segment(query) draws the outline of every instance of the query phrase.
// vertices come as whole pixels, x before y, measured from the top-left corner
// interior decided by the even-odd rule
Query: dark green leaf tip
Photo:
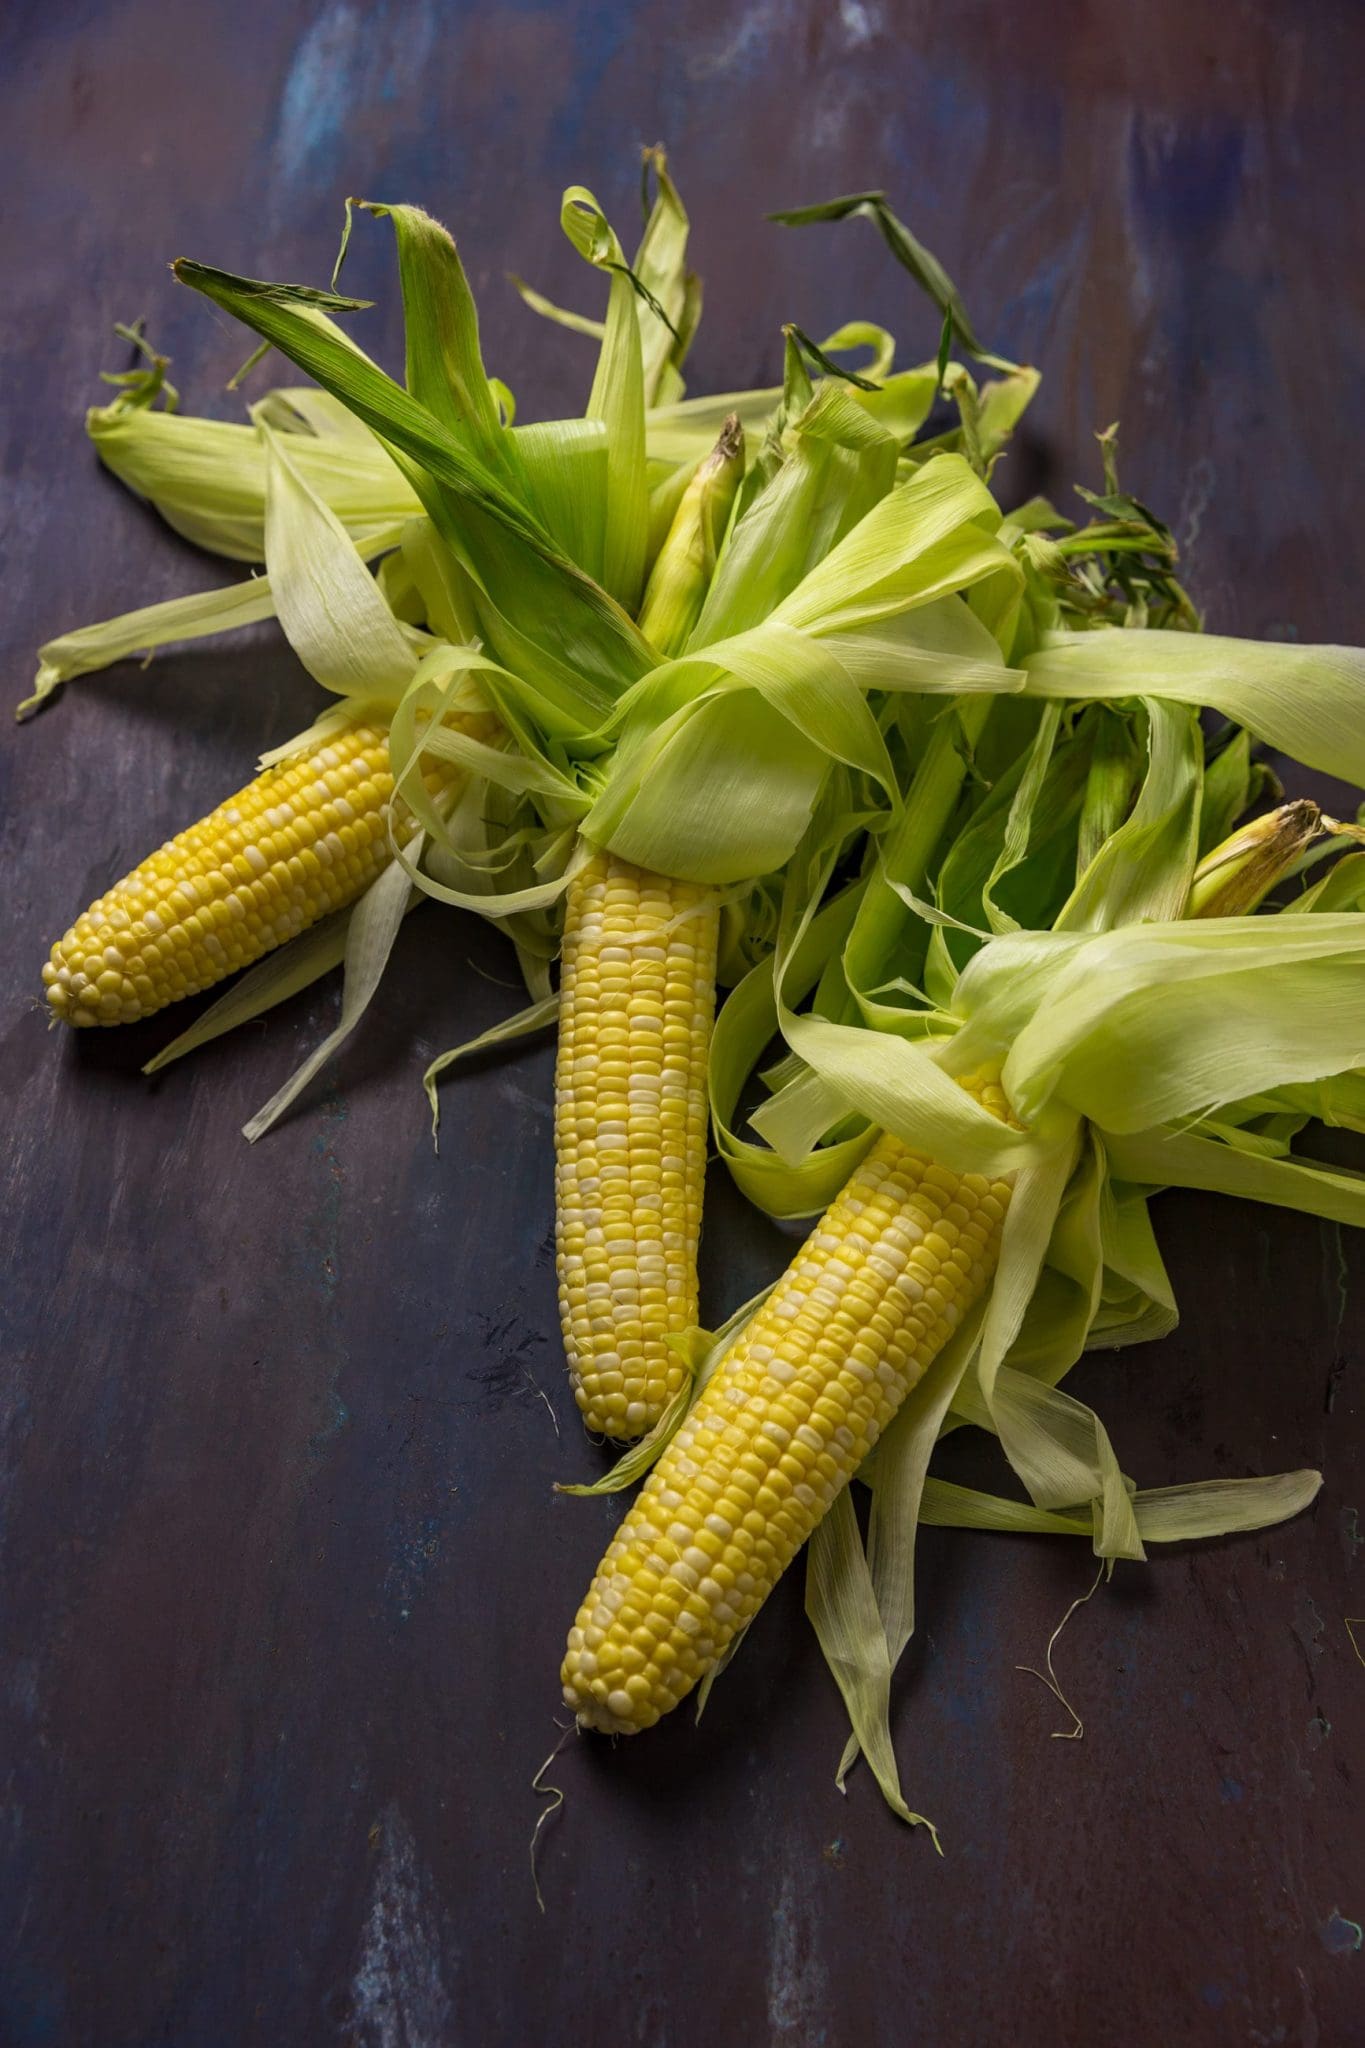
[[[348,297],[326,290],[305,286],[274,283],[246,278],[188,259],[174,259],[170,267],[177,281],[213,295],[214,287],[229,288],[238,298],[259,300],[279,305],[307,305],[329,313],[372,309],[373,301]]]
[[[838,364],[794,323],[787,323],[782,331],[822,373],[850,384],[863,391],[876,392],[882,388],[877,382]]]

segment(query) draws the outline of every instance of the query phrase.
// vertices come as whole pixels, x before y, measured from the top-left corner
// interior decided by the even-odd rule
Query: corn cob
[[[650,574],[639,617],[641,631],[661,655],[673,656],[682,650],[700,614],[712,578],[744,466],[744,436],[737,413],[726,417],[718,441],[691,476]]]
[[[576,1400],[590,1429],[618,1438],[641,1434],[652,1425],[685,1378],[686,1366],[666,1340],[697,1323],[697,1272],[707,1124],[706,1072],[713,1007],[718,914],[699,885],[674,882],[598,851],[571,884],[565,920],[556,1085],[557,1267],[561,1316]]]
[[[393,786],[385,731],[359,723],[262,774],[205,818],[162,846],[94,904],[53,948],[41,974],[52,1016],[79,1027],[139,1020],[244,968],[322,917],[355,901],[390,859],[388,822]],[[464,729],[486,739],[496,730],[492,717],[473,711],[460,717]],[[443,786],[449,779],[444,771],[429,778],[429,787]],[[399,839],[412,830],[406,814]]]
[[[556,1079],[556,1243],[561,1321],[576,1401],[589,1428],[617,1439],[640,1435],[651,1428],[683,1381],[687,1367],[668,1342],[698,1320],[697,1272],[707,1125],[706,1071],[712,1021],[719,914],[705,889],[646,871],[598,850],[573,879],[566,898]],[[698,617],[743,468],[743,434],[734,415],[689,482],[650,576],[640,626],[660,654],[681,650]]]
[[[720,1363],[646,1481],[607,1553],[570,1632],[562,1673],[565,1700],[583,1725],[620,1734],[648,1728],[695,1686],[747,1623],[966,1312],[980,1296],[994,1268],[1010,1186],[1004,1181],[947,1172],[888,1133],[881,1135],[754,1319]],[[963,1083],[997,1116],[1009,1114],[996,1080],[979,1075]]]

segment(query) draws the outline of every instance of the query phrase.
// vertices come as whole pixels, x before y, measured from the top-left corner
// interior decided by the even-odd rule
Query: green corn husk
[[[1097,707],[1094,747],[1087,775],[1078,837],[1076,871],[1078,881],[1129,814],[1141,771],[1138,750],[1124,720],[1102,707]]]
[[[87,431],[100,461],[134,493],[152,503],[171,527],[196,544],[226,558],[253,564],[264,562],[265,449],[255,426],[169,413],[123,395],[110,404],[87,413]],[[349,415],[318,392],[274,392],[269,409],[271,424],[290,434],[293,458],[313,490],[326,502],[358,544],[421,513],[421,503],[399,469],[371,434],[357,434]]]
[[[103,457],[183,531],[233,557],[265,559],[265,577],[67,635],[45,648],[32,710],[63,680],[137,651],[275,616],[321,684],[391,724],[394,769],[425,834],[397,860],[413,889],[496,919],[515,940],[537,1014],[547,998],[556,917],[580,823],[649,866],[741,886],[726,910],[727,958],[746,967],[771,943],[772,882],[831,776],[838,792],[836,841],[848,846],[893,783],[892,759],[868,699],[878,690],[1012,687],[994,639],[947,602],[957,590],[1000,588],[994,610],[1007,613],[1019,572],[992,535],[999,513],[946,453],[897,470],[933,396],[927,369],[894,374],[891,336],[865,323],[847,323],[828,342],[837,351],[870,346],[876,378],[844,382],[811,343],[826,378],[720,400],[685,400],[680,373],[701,300],[686,260],[686,215],[660,155],[650,155],[658,194],[632,265],[587,189],[568,191],[560,219],[573,246],[609,285],[598,366],[584,419],[517,427],[512,395],[484,370],[476,309],[451,238],[417,208],[366,205],[395,232],[407,328],[407,391],[385,377],[332,317],[360,308],[337,293],[261,285],[183,264],[179,273],[240,314],[324,384],[267,392],[241,428],[172,413],[161,358],[126,378],[117,401],[90,417]],[[167,1060],[279,1000],[345,950],[348,1023],[362,1011],[397,927],[397,879],[385,914],[361,917],[359,952],[348,921],[302,965],[283,951],[165,1051]],[[695,512],[699,590],[661,625],[682,535],[658,564],[649,529]],[[508,745],[484,746],[442,723],[447,706],[474,687],[503,718]],[[470,797],[450,816],[427,796],[415,768],[434,755],[469,771]],[[764,465],[740,498],[744,422],[769,416]],[[656,651],[622,609],[647,568],[656,569],[647,621],[665,647]],[[334,729],[341,707],[268,755],[275,760]],[[296,1092],[304,1069],[250,1128],[256,1135]],[[1010,424],[1031,392],[1024,383],[996,410]],[[365,625],[343,635],[331,627],[352,614]],[[737,543],[729,580],[719,577],[734,532]]]
[[[412,742],[444,746],[483,780],[488,832],[458,833],[427,804],[428,859],[409,879],[429,894],[507,921],[539,980],[575,826],[643,864],[751,891],[730,954],[761,948],[774,892],[762,879],[784,864],[830,785],[837,792],[829,843],[846,843],[855,819],[899,803],[897,780],[929,735],[912,695],[976,693],[1208,702],[1311,759],[1336,764],[1360,675],[1352,650],[1275,649],[1275,678],[1259,650],[1176,632],[1107,632],[1120,597],[1134,624],[1166,615],[1129,581],[1098,611],[1070,601],[1030,559],[1027,542],[1062,522],[1045,506],[1003,520],[987,489],[943,439],[916,440],[943,366],[893,374],[890,337],[852,323],[830,338],[828,349],[871,343],[878,387],[809,378],[799,354],[721,544],[708,596],[683,658],[659,664],[594,576],[634,580],[627,556],[645,525],[655,420],[689,421],[674,469],[725,412],[768,407],[774,393],[712,401],[679,400],[674,380],[687,337],[675,316],[688,295],[681,202],[661,175],[651,247],[629,269],[592,195],[574,187],[563,208],[565,230],[611,293],[589,419],[518,429],[507,394],[484,372],[474,305],[450,238],[416,209],[373,207],[397,235],[408,329],[408,393],[388,381],[330,318],[353,302],[182,266],[182,273],[276,341],[333,388],[268,395],[243,433],[313,522],[354,536],[309,467],[315,443],[370,449],[424,513],[401,528],[402,560],[380,566],[412,653],[411,679],[393,711],[407,750],[394,760],[419,811]],[[1028,814],[1064,816],[1072,748],[1056,746],[1057,724],[1039,730],[1028,774],[973,826],[977,851],[951,862],[952,915],[1003,932],[1019,919],[1018,892],[1050,872],[1056,833],[1026,845]],[[1166,750],[1137,812],[1109,837],[1152,916],[1181,901],[1180,784],[1197,773],[1183,712],[1153,710]],[[275,612],[274,576],[237,591],[49,648],[41,686],[132,646]],[[1101,802],[1102,738],[1088,769],[1090,802],[1068,922],[1092,925],[1108,884],[1095,850],[1127,796],[1117,785]],[[1069,562],[1127,564],[1117,529],[1141,525],[1145,544],[1168,531],[1133,500],[1120,503],[1108,439],[1105,491]],[[494,762],[440,727],[443,692],[473,678],[504,717],[513,745]],[[974,391],[963,429],[977,463],[1026,400],[1037,377],[991,357],[1002,377]],[[872,980],[872,925],[860,923],[851,993],[865,1016],[894,1021],[907,997]],[[938,925],[909,967],[942,992],[971,942]],[[925,267],[884,208],[871,210],[903,260]],[[882,892],[880,918],[905,925],[898,883]],[[950,285],[930,266],[930,284],[961,327]],[[1051,715],[1020,703],[1005,724]],[[126,412],[167,423],[126,393]],[[1097,702],[1100,734],[1119,729]]]

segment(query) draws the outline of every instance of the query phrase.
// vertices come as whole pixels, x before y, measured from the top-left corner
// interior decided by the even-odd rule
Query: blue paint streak
[[[991,333],[1001,338],[992,345],[1019,349],[1022,361],[1043,358],[1054,335],[1059,307],[1069,289],[1083,273],[1090,224],[1083,214],[1072,234],[1037,266],[1023,287],[1008,297],[990,323]]]
[[[16,1957],[9,1963],[7,1980],[0,1990],[0,2039],[16,2048],[44,2048],[44,2044],[61,2042],[66,2037],[61,1993],[56,1987],[38,1983],[34,1972],[26,1966],[22,1958]]]
[[[985,1612],[982,1590],[975,1588],[962,1601],[955,1621],[959,1647],[951,1662],[950,1673],[953,1682],[946,1689],[943,1701],[945,1719],[965,1731],[978,1731],[984,1723],[994,1724],[999,1715],[999,1676],[994,1659],[998,1644],[992,1617]]]
[[[1227,253],[1244,212],[1244,184],[1247,171],[1247,136],[1240,123],[1213,116],[1179,127],[1163,116],[1136,117],[1132,127],[1125,188],[1126,211],[1134,239],[1151,269],[1157,296],[1157,316],[1173,361],[1193,372],[1216,352],[1222,385],[1237,387],[1240,404],[1250,405],[1275,382],[1266,339],[1278,279],[1263,266],[1240,270]]]
[[[280,174],[291,183],[303,181],[319,156],[329,153],[342,134],[354,84],[363,22],[359,9],[347,0],[333,0],[304,33],[289,69],[282,96],[277,130],[276,161]]]
[[[1201,1988],[1201,1996],[1205,2005],[1215,2011],[1221,2010],[1227,2002],[1227,1993],[1223,1987],[1215,1983],[1208,1983]]]
[[[1207,117],[1197,128],[1172,131],[1165,119],[1147,121],[1140,117],[1134,122],[1129,157],[1129,191],[1136,216],[1156,239],[1209,245],[1238,214],[1245,161],[1245,134],[1238,123]]]
[[[1244,1789],[1240,1782],[1229,1776],[1224,1776],[1220,1784],[1220,1797],[1224,1803],[1233,1804],[1240,1804],[1244,1796]]]
[[[360,153],[350,134],[355,116],[374,104],[391,105],[419,93],[436,34],[431,0],[411,0],[394,11],[387,0],[329,0],[300,38],[285,78],[275,130],[274,166],[277,183],[301,190],[315,184],[324,185]]]
[[[556,153],[580,156],[593,137],[583,131],[595,129],[600,116],[593,99],[594,89],[628,38],[641,0],[605,0],[605,4],[575,10],[571,45],[573,56],[571,80],[566,84],[548,131],[551,144]],[[631,240],[629,227],[625,228],[624,239]],[[590,154],[597,155],[600,137]]]
[[[942,151],[930,150],[931,161],[936,154],[945,166],[957,160],[972,161],[988,138],[993,114],[989,95],[981,89],[981,79],[961,66],[945,60],[942,52],[936,52],[934,65],[925,65],[914,82],[925,95],[917,116],[938,134]]]

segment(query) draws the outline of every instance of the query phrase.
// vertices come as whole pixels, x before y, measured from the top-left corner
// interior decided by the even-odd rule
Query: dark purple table
[[[551,1480],[594,1469],[562,1378],[550,1268],[550,1053],[543,1044],[446,1090],[442,1157],[433,1158],[417,1076],[425,1057],[508,1009],[509,954],[475,922],[430,909],[409,925],[379,1014],[287,1125],[253,1151],[236,1129],[326,1025],[337,998],[325,987],[148,1085],[137,1070],[180,1020],[80,1040],[47,1036],[32,999],[43,949],[87,900],[163,836],[211,806],[317,699],[273,631],[88,682],[5,745],[5,1510],[0,2040],[14,2048],[601,2043],[975,2047],[1365,2042],[1365,1676],[1344,1621],[1365,1612],[1360,1243],[1324,1224],[1175,1196],[1158,1214],[1186,1319],[1176,1337],[1077,1374],[1142,1483],[1319,1463],[1327,1481],[1315,1511],[1279,1532],[1129,1566],[1073,1623],[1058,1653],[1086,1738],[1053,1743],[1054,1702],[1020,1674],[1090,1572],[1079,1547],[929,1532],[921,1556],[922,1631],[897,1686],[898,1747],[908,1794],[940,1823],[946,1858],[886,1815],[864,1770],[835,1794],[841,1710],[802,1619],[799,1577],[782,1588],[707,1711],[618,1750],[577,1744],[552,1772],[569,1797],[543,1838],[543,1919],[528,1874],[532,1774],[553,1739],[561,1637],[617,1509],[553,1498]],[[1254,635],[1360,638],[1365,15],[1343,1],[922,7],[882,0],[511,6],[11,1],[0,27],[6,431],[3,483],[5,694],[25,691],[34,644],[56,630],[223,577],[96,471],[80,416],[120,357],[110,323],[145,314],[191,405],[227,413],[242,337],[165,274],[182,251],[256,274],[326,279],[345,193],[423,200],[455,227],[484,305],[489,357],[532,415],[579,407],[591,358],[518,308],[502,270],[591,303],[556,224],[559,187],[581,178],[630,224],[638,143],[666,136],[690,203],[709,294],[693,389],[772,378],[784,318],[818,333],[851,313],[885,319],[922,355],[935,336],[867,229],[801,239],[761,225],[763,209],[883,182],[949,264],[997,344],[1049,372],[1014,477],[1058,491],[1092,468],[1091,429],[1122,416],[1129,483],[1170,513],[1212,622]],[[703,1281],[713,1316],[778,1267],[782,1242],[716,1180]],[[384,235],[359,233],[351,280],[383,295],[367,331],[392,352],[398,328]]]

